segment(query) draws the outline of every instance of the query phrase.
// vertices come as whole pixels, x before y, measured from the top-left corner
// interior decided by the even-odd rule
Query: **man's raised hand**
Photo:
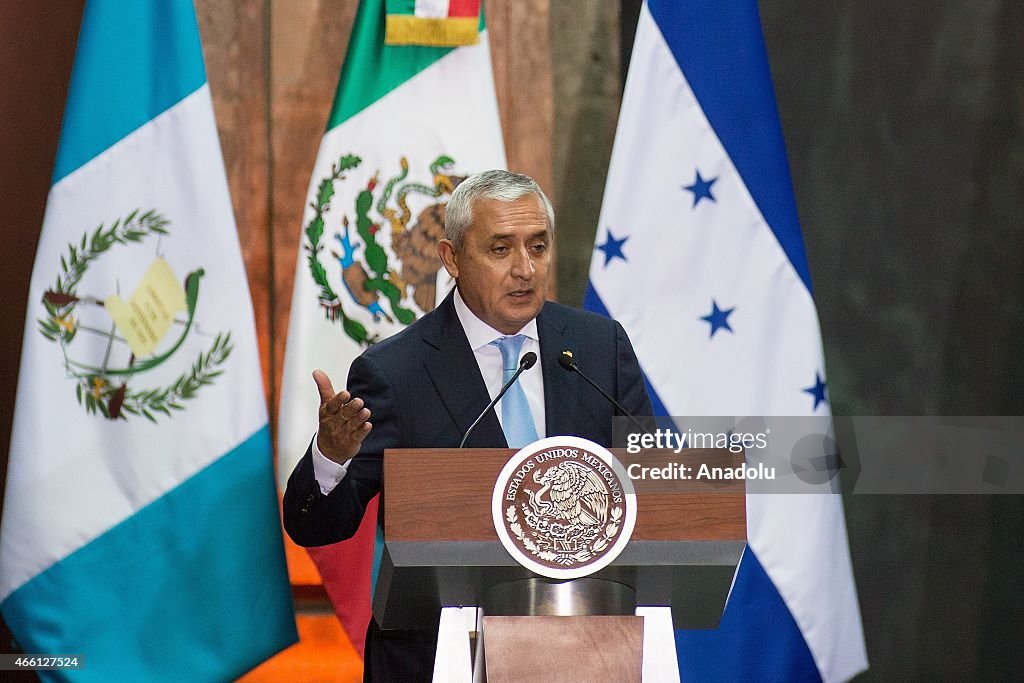
[[[319,417],[319,427],[316,445],[324,456],[340,464],[345,462],[357,454],[363,441],[372,428],[372,424],[368,420],[371,414],[361,398],[355,398],[346,390],[335,393],[331,380],[323,370],[315,370],[312,374],[320,396]]]

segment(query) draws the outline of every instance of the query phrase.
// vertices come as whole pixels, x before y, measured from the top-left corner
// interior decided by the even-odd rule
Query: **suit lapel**
[[[574,385],[576,378],[559,366],[558,359],[564,350],[576,350],[565,334],[566,322],[555,315],[551,306],[545,306],[538,318],[538,330],[543,372],[546,421],[546,432],[547,436],[576,434],[580,426],[576,424],[580,413],[578,409],[579,394]]]
[[[446,409],[457,426],[461,437],[488,403],[490,399],[475,356],[471,348],[454,307],[453,290],[429,318],[424,318],[422,340],[432,348],[424,362],[425,368]],[[507,442],[493,408],[482,420],[467,441],[467,446],[482,447],[507,447]]]
[[[583,395],[594,397],[596,393],[591,390],[580,377],[561,368],[558,362],[563,350],[573,351],[583,367],[585,363],[578,354],[587,353],[587,343],[576,337],[555,305],[546,305],[538,317],[538,327],[544,374],[544,387],[547,436],[573,435],[601,442],[608,425],[608,414],[602,398],[600,403],[584,402]]]

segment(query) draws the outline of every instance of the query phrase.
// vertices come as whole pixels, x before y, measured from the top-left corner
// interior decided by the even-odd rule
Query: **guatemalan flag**
[[[828,415],[828,405],[819,328],[755,0],[647,0],[642,8],[617,131],[586,296],[586,307],[616,318],[626,327],[645,372],[655,410],[664,415]],[[713,681],[846,680],[867,667],[867,661],[840,497],[826,494],[748,495],[748,544],[719,630],[676,632],[682,680]]]
[[[44,676],[84,681],[208,681],[233,679],[297,639],[285,566],[265,402],[250,298],[228,191],[192,3],[180,0],[87,0],[48,201],[31,281],[0,537],[0,609],[21,650],[27,653],[81,656],[79,671],[43,672]]]

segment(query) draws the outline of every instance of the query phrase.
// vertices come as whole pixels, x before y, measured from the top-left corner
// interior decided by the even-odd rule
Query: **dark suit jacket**
[[[368,501],[381,490],[382,452],[388,448],[417,447],[453,448],[491,399],[454,307],[453,295],[449,295],[436,309],[396,335],[370,347],[352,363],[346,388],[370,408],[373,427],[357,457],[350,462],[347,475],[328,496],[322,495],[313,473],[311,449],[307,451],[290,476],[283,501],[284,527],[295,542],[304,546],[319,546],[347,539],[356,532]],[[615,408],[581,378],[559,367],[558,358],[564,350],[572,350],[581,370],[635,415],[650,415],[652,411],[636,356],[622,327],[616,321],[548,301],[537,318],[543,374],[547,435],[575,435],[610,446]],[[371,618],[365,653],[367,680],[405,681],[430,680],[436,634],[380,631]],[[466,447],[508,447],[495,412],[491,410],[469,437]]]

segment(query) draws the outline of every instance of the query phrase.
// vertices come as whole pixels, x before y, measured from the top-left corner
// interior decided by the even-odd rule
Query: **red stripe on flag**
[[[374,497],[367,505],[361,525],[353,537],[345,541],[327,546],[307,549],[321,576],[324,588],[334,608],[335,613],[361,659],[364,655],[365,637],[371,614],[371,594],[372,568],[379,497]]]
[[[478,17],[480,8],[480,0],[449,0],[449,10],[448,15],[450,18],[465,17]]]

